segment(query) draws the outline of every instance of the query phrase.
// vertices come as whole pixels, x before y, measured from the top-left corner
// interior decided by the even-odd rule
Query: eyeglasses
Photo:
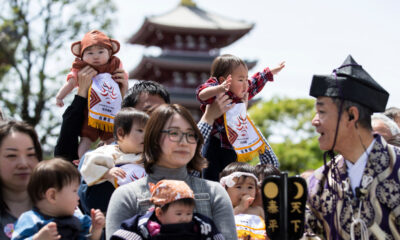
[[[160,131],[163,133],[167,133],[168,136],[171,141],[176,142],[181,142],[184,136],[186,136],[186,141],[191,144],[193,144],[197,143],[198,139],[198,136],[193,132],[183,132],[179,130],[175,129],[170,129],[168,130],[164,130]]]

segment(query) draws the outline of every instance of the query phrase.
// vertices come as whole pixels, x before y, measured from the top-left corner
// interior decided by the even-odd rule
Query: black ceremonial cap
[[[335,97],[356,102],[365,106],[374,112],[381,112],[385,111],[386,105],[390,94],[383,88],[358,64],[357,64],[350,54],[341,66],[333,71],[332,75],[314,75],[312,81],[309,96],[317,97],[322,96]]]

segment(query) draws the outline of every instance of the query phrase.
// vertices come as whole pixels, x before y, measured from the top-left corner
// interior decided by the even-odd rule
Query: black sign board
[[[289,178],[285,172],[280,175],[267,176],[262,183],[262,195],[266,227],[268,237],[272,240],[278,239],[281,240],[290,240],[299,239],[303,236],[304,228],[305,205],[307,198],[307,186],[305,180],[298,176],[290,177]]]

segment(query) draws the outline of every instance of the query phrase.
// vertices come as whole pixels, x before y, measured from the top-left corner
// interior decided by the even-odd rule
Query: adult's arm
[[[106,217],[106,239],[110,239],[112,235],[116,231],[121,228],[121,223],[125,220],[130,218],[137,214],[137,202],[136,204],[137,198],[134,190],[132,187],[132,183],[118,187],[114,192],[111,197],[108,207]],[[143,179],[137,180],[139,181]]]
[[[206,105],[206,109],[199,122],[198,121],[198,126],[203,136],[205,142],[207,141],[210,135],[213,124],[215,120],[221,116],[227,111],[233,107],[234,105],[228,95],[222,93],[218,95],[217,94],[215,101],[211,104]]]
[[[57,157],[61,157],[67,160],[72,162],[74,160],[79,159],[78,153],[79,137],[81,131],[84,114],[84,109],[87,108],[87,100],[88,92],[92,79],[97,73],[93,68],[87,66],[78,72],[77,76],[79,85],[77,94],[76,94],[74,99],[70,106],[66,110],[63,115],[63,119],[59,136],[55,147],[54,154]]]
[[[216,225],[218,229],[222,234],[226,240],[236,240],[237,236],[236,227],[234,219],[234,214],[231,201],[225,189],[217,182],[207,181],[210,184],[211,194],[210,198],[211,202],[212,219]]]

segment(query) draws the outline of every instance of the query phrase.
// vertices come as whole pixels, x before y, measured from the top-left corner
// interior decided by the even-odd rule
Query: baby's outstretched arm
[[[281,71],[285,66],[285,61],[284,61],[280,63],[277,67],[270,69],[271,73],[274,75],[275,75]]]
[[[205,101],[213,97],[214,97],[220,93],[224,93],[228,91],[230,87],[231,83],[231,75],[229,75],[225,81],[219,85],[217,86],[211,86],[204,89],[199,93],[199,99],[203,101]]]
[[[101,237],[102,231],[105,225],[105,218],[103,213],[99,209],[93,210],[95,209],[91,209],[91,213],[92,225],[90,232],[91,234],[90,239],[93,240],[99,240]]]
[[[60,107],[63,107],[64,105],[63,100],[74,88],[76,84],[76,79],[72,77],[63,85],[63,86],[59,91],[56,96],[56,105]]]

